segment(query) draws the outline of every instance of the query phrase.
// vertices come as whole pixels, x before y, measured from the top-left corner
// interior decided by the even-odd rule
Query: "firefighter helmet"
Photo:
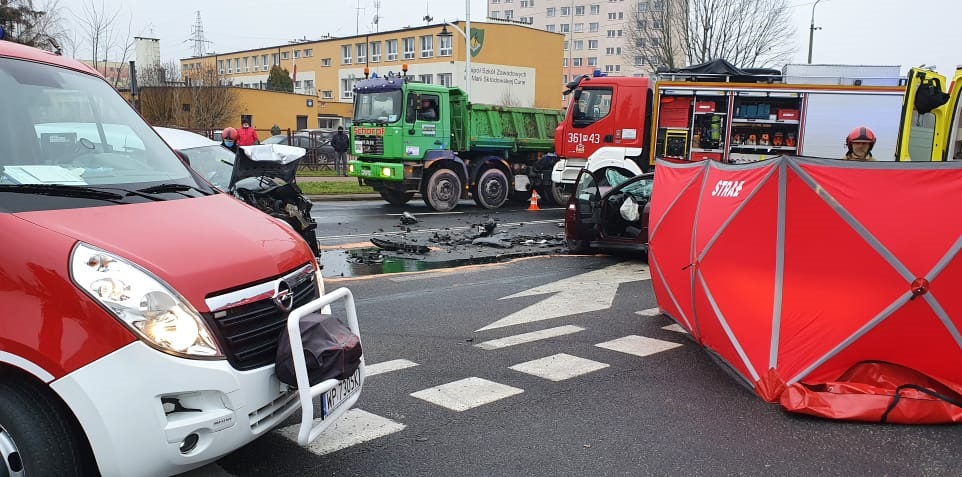
[[[870,143],[870,148],[876,143],[876,137],[873,131],[865,125],[854,128],[849,134],[846,139],[846,144],[850,149],[853,142],[866,142]]]
[[[228,139],[232,140],[236,140],[238,136],[237,130],[232,127],[228,127],[222,130],[222,140],[226,140]]]

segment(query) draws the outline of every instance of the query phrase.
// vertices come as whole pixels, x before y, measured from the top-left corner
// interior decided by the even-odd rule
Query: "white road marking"
[[[418,364],[408,360],[400,359],[378,363],[366,366],[366,376],[368,377],[376,375],[400,370],[417,366]]]
[[[521,334],[483,342],[476,345],[478,347],[487,350],[493,350],[536,341],[562,336],[579,332],[584,330],[585,328],[569,325],[557,327]]]
[[[597,344],[594,346],[643,357],[648,356],[682,346],[682,344],[645,337],[634,335],[630,335],[625,337],[602,343]]]
[[[410,396],[459,412],[470,409],[525,392],[521,389],[475,377],[471,377],[413,393]]]
[[[555,355],[511,366],[508,368],[521,372],[553,381],[560,381],[582,375],[609,367],[609,364],[599,362],[566,354],[561,353]]]
[[[651,278],[648,266],[637,262],[623,262],[614,265],[540,286],[502,298],[507,299],[534,295],[553,294],[547,298],[477,330],[481,331],[583,313],[604,310],[611,307],[620,283],[648,280]]]
[[[670,331],[679,332],[679,333],[688,334],[688,332],[680,325],[676,323],[677,324],[674,324],[662,327],[662,329]]]
[[[324,455],[368,441],[395,433],[405,429],[405,425],[392,420],[375,415],[357,408],[348,411],[313,442],[305,448],[317,455]],[[276,431],[296,444],[299,425],[291,425]]]
[[[657,308],[651,308],[643,310],[637,311],[635,313],[642,316],[657,316],[661,314],[661,312],[660,308],[655,307]]]

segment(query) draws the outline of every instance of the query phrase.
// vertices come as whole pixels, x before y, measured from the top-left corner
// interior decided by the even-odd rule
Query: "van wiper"
[[[201,193],[203,195],[212,195],[212,193],[186,184],[171,183],[167,183],[136,190],[139,193],[150,194],[173,193],[182,193],[191,190]]]
[[[14,185],[6,184],[0,186],[0,192],[43,195],[100,200],[119,203],[124,199],[124,195],[116,193],[84,186],[56,184],[22,184]]]

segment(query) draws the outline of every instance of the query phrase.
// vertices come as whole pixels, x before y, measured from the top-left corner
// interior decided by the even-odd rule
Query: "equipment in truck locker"
[[[664,149],[663,154],[664,156],[681,158],[685,156],[687,151],[688,131],[686,130],[670,130],[666,132]]]
[[[676,97],[670,96],[661,98],[661,108],[659,114],[659,127],[664,128],[688,128],[690,116],[692,98],[688,97]]]

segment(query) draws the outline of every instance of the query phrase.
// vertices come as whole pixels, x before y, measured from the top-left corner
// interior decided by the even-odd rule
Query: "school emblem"
[[[480,52],[482,48],[484,40],[484,30],[482,29],[471,28],[470,37],[470,46],[471,56],[473,57],[477,56]]]

